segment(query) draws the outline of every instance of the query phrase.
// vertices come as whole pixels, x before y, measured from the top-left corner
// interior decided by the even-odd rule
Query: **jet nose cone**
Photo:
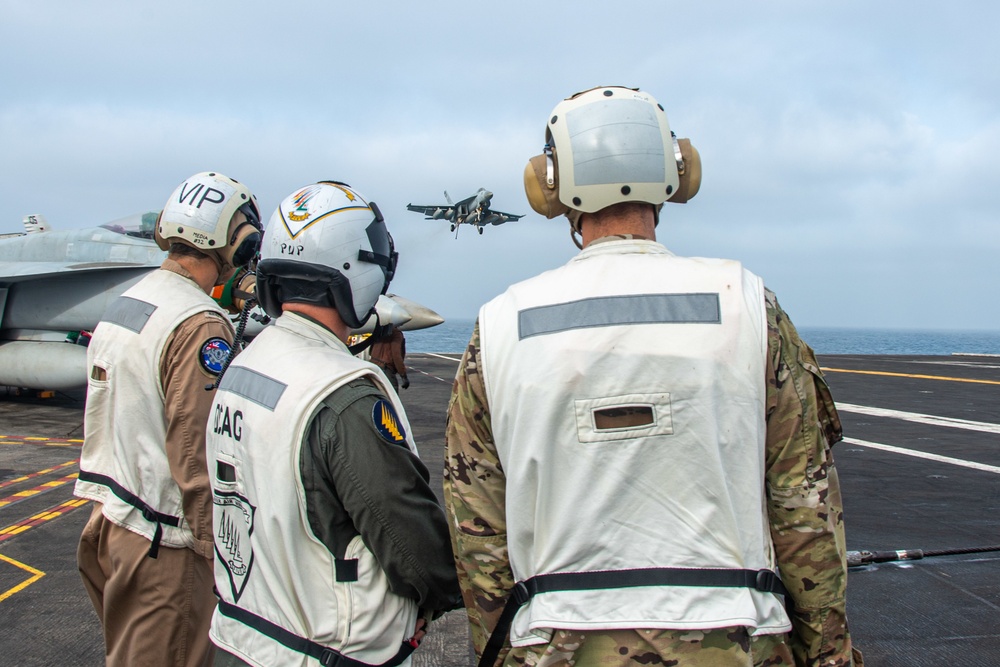
[[[404,331],[416,330],[428,328],[444,323],[444,318],[431,309],[427,307],[397,295],[389,295],[389,298],[402,307],[409,315],[411,319],[399,328]]]

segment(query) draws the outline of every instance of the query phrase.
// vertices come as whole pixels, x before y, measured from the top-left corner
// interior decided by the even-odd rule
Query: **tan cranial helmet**
[[[576,227],[581,212],[592,213],[621,202],[647,202],[658,207],[667,201],[683,203],[697,194],[701,179],[700,156],[688,139],[679,139],[671,132],[665,112],[653,97],[636,89],[620,87],[598,87],[575,95],[559,103],[549,116],[544,154],[531,158],[525,169],[524,180],[528,201],[535,211],[551,219],[565,213]]]
[[[160,249],[167,250],[175,241],[196,248],[216,260],[221,272],[246,265],[253,259],[259,249],[262,227],[255,197],[246,186],[231,178],[217,172],[203,172],[191,176],[178,186],[166,203],[156,223],[154,237]]]

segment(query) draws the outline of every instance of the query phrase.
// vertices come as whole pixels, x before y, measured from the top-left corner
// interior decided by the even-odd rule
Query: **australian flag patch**
[[[218,375],[222,372],[224,364],[230,353],[232,347],[224,338],[214,337],[205,342],[202,347],[200,353],[200,362],[203,368],[209,373],[213,375]]]

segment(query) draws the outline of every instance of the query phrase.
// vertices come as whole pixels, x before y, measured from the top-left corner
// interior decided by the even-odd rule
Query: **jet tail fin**
[[[51,230],[51,227],[42,214],[29,214],[24,217],[22,221],[26,231],[29,234],[47,232]]]
[[[453,202],[450,197],[446,190],[445,189],[444,194],[446,200],[449,205],[454,205]]]

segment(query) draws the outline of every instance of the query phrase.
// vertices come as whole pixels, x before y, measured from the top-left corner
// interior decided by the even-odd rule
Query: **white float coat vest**
[[[676,257],[655,241],[623,240],[592,244],[565,266],[513,286],[480,310],[481,364],[496,446],[506,478],[507,545],[515,582],[548,573],[659,568],[774,569],[775,563],[766,515],[764,487],[766,324],[762,281],[734,261]],[[757,633],[780,633],[791,628],[780,596],[747,588],[662,585],[594,590],[554,591],[536,595],[516,615],[510,632],[515,646],[548,642],[550,628],[574,629],[653,628],[696,629],[745,626]],[[627,412],[644,424],[624,427],[613,419]]]
[[[365,663],[380,664],[392,658],[414,630],[418,612],[416,602],[390,592],[387,578],[359,535],[346,548],[345,560],[357,559],[357,581],[336,581],[340,563],[313,532],[309,524],[304,487],[300,476],[300,454],[307,430],[323,399],[350,381],[367,376],[391,400],[411,451],[416,451],[402,405],[376,366],[352,356],[343,343],[324,327],[296,314],[286,312],[256,338],[229,366],[217,392],[207,430],[207,453],[213,490],[216,559],[215,574],[221,604],[213,616],[210,635],[216,644],[256,666],[317,665],[316,661],[272,638],[276,627]]]
[[[181,491],[171,474],[165,447],[166,427],[163,392],[159,370],[163,349],[174,330],[185,320],[199,312],[212,311],[226,319],[225,313],[194,281],[172,271],[160,269],[150,273],[111,304],[96,328],[87,352],[88,389],[85,413],[85,437],[81,454],[80,475],[74,490],[75,495],[103,503],[103,513],[109,520],[152,540],[150,555],[155,555],[159,543],[175,548],[194,547],[195,539],[184,517]],[[106,377],[95,377],[94,366],[106,370]]]

